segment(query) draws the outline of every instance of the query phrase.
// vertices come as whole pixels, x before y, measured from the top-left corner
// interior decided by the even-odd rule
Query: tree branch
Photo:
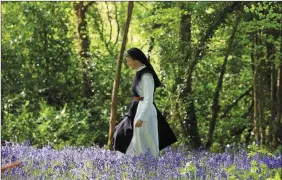
[[[95,1],[91,1],[84,6],[84,11],[87,11],[90,6],[95,3]]]
[[[240,100],[251,92],[253,88],[251,87],[247,90],[236,99],[233,103],[229,105],[224,109],[223,114],[220,118],[225,118],[232,108],[236,106]]]
[[[148,60],[150,63],[150,56],[154,46],[154,39],[151,35],[150,39],[148,51]]]
[[[110,27],[110,36],[108,41],[107,44],[109,44],[112,38],[112,29],[111,18],[109,10],[108,4],[109,3],[105,2],[106,3],[107,11],[107,15]]]
[[[230,54],[235,37],[235,33],[236,33],[239,22],[241,18],[241,14],[236,18],[232,33],[229,39],[228,46],[225,56],[224,61],[222,66],[220,76],[217,85],[214,95],[212,107],[211,106],[212,112],[212,117],[210,121],[208,136],[208,139],[206,144],[206,148],[210,148],[213,142],[213,136],[216,125],[218,114],[220,108],[219,101],[220,92],[222,88],[224,73],[225,75],[226,67],[227,63],[229,54]]]
[[[205,48],[206,48],[206,45],[210,39],[214,34],[216,30],[221,24],[225,22],[228,15],[230,13],[238,6],[240,5],[240,2],[234,2],[229,6],[225,7],[217,16],[213,22],[206,31],[201,39],[196,52],[195,54],[194,61],[192,61],[191,68],[186,72],[190,72],[189,73],[187,77],[190,77],[191,76],[194,69],[199,60],[203,57]],[[188,79],[190,78],[186,78]]]
[[[94,23],[95,24],[94,28],[97,30],[100,37],[100,38],[105,45],[106,48],[108,52],[109,52],[112,57],[113,55],[113,53],[109,47],[109,45],[106,40],[103,34],[103,22],[101,18],[101,16],[98,10],[99,9],[96,9],[97,17],[93,17],[95,18]],[[102,29],[100,29],[100,25],[99,25],[98,21],[100,21],[102,25]]]
[[[116,45],[118,41],[119,37],[120,29],[119,24],[117,10],[118,12],[116,3],[114,3],[115,11],[115,16],[117,27],[117,34],[116,39],[114,45]]]

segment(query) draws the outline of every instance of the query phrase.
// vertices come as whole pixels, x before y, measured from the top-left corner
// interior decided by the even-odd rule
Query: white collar
[[[146,65],[144,64],[139,67],[133,70],[138,71],[139,71],[146,67]]]

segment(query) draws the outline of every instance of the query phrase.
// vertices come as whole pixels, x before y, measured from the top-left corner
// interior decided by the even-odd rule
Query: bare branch
[[[110,27],[110,36],[108,41],[107,44],[109,44],[112,38],[112,29],[111,18],[108,4],[109,3],[105,2],[106,4],[107,10],[107,14]]]
[[[97,8],[95,12],[97,15],[97,17],[94,17],[94,22],[95,26],[94,27],[96,31],[97,29],[100,38],[105,45],[105,46],[107,50],[110,54],[112,57],[113,55],[113,53],[109,46],[109,45],[106,40],[104,36],[103,31],[104,27],[103,26],[103,22],[100,14],[98,9]],[[102,24],[102,29],[100,29],[100,24]]]
[[[235,22],[232,33],[229,39],[228,46],[225,56],[223,64],[221,69],[220,76],[218,80],[217,86],[214,93],[213,103],[211,108],[212,110],[212,117],[210,121],[208,136],[208,139],[206,143],[206,148],[210,148],[213,142],[213,134],[216,126],[217,116],[218,118],[218,113],[220,109],[219,99],[221,88],[222,90],[223,78],[226,70],[227,60],[228,62],[228,57],[231,51],[234,39],[235,39],[235,34],[237,30],[238,25],[241,18],[241,15],[239,14],[236,19]]]
[[[120,30],[118,18],[118,13],[117,15],[118,12],[116,3],[114,3],[115,11],[115,16],[117,27],[117,34],[116,39],[114,44],[116,45],[118,41],[119,37]]]
[[[242,94],[231,104],[227,106],[223,112],[223,115],[219,118],[225,118],[232,108],[236,106],[241,99],[246,96],[250,94],[249,93],[252,91],[252,87],[251,87]]]

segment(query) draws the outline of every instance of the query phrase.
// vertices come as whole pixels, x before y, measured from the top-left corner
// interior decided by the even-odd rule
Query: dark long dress
[[[133,123],[139,101],[137,100],[132,100],[129,106],[129,108],[128,112],[119,124],[115,127],[115,131],[113,137],[113,146],[114,150],[121,151],[119,152],[125,153],[131,141],[133,135],[134,127]],[[159,150],[161,150],[177,141],[177,139],[175,135],[167,122],[165,118],[161,113],[156,106],[155,102],[153,102],[154,105],[157,111],[158,126],[159,144]],[[140,97],[137,92],[136,90],[136,86],[140,80],[143,73],[148,72],[150,72],[148,68],[146,67],[136,73],[133,80],[132,85],[132,96],[135,96]]]

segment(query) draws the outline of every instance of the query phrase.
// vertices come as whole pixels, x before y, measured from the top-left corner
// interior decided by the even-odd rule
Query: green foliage
[[[40,107],[38,114],[33,112],[28,111],[29,104],[28,100],[15,114],[5,112],[4,116],[5,122],[3,128],[2,139],[9,139],[12,137],[17,139],[17,141],[22,142],[25,140],[29,139],[34,146],[41,147],[48,142],[50,142],[52,146],[58,149],[61,149],[65,146],[69,146],[73,145],[80,146],[91,146],[92,142],[96,141],[100,138],[101,134],[101,129],[102,125],[98,124],[93,125],[94,129],[90,129],[89,123],[90,115],[89,110],[83,108],[82,106],[74,105],[72,104],[69,108],[67,103],[62,109],[57,110],[52,106],[47,104],[44,100],[39,101]]]
[[[16,139],[21,142],[28,138],[36,146],[41,146],[49,140],[54,147],[61,148],[65,145],[90,145],[94,142],[102,145],[106,144],[108,133],[112,91],[119,52],[127,14],[127,2],[96,2],[91,5],[86,12],[87,30],[90,42],[88,59],[81,58],[78,52],[79,47],[77,29],[78,22],[72,2],[4,2],[2,6],[2,57],[1,61],[2,71],[1,75],[2,85],[1,107],[2,119],[2,139]],[[213,24],[218,14],[224,7],[228,6],[234,2],[134,2],[133,16],[128,37],[127,47],[139,47],[146,53],[151,44],[153,49],[150,55],[150,60],[161,80],[163,87],[157,89],[155,95],[155,102],[176,133],[179,141],[175,145],[189,142],[189,138],[183,131],[182,123],[186,115],[185,107],[193,98],[200,137],[203,145],[208,138],[209,124],[212,117],[211,107],[229,40],[236,17],[242,15],[229,56],[219,99],[220,108],[214,134],[214,142],[210,150],[217,151],[223,151],[226,144],[238,144],[253,142],[251,113],[244,116],[248,111],[252,102],[252,94],[247,95],[242,99],[225,114],[226,109],[231,105],[248,89],[252,87],[253,79],[252,60],[250,55],[253,50],[266,53],[266,45],[270,44],[279,49],[281,37],[273,35],[268,31],[278,31],[280,27],[281,8],[278,2],[251,2],[239,4],[244,8],[228,13],[225,22],[218,27],[207,44],[207,49],[193,71],[191,88],[192,94],[187,97],[188,101],[183,102],[178,98],[185,83],[186,75],[190,71],[188,67],[193,63],[200,41],[209,27]],[[131,98],[131,80],[133,73],[123,61],[118,97],[118,123],[126,112]],[[191,15],[191,45],[181,50],[184,43],[180,41],[180,23],[182,15]],[[275,68],[280,64],[281,52],[277,51],[274,55]],[[84,85],[89,85],[92,94],[88,98],[84,93]],[[262,41],[261,45],[254,44],[254,35],[258,36]],[[271,115],[268,110],[264,115],[267,119]],[[86,68],[81,67],[84,62]],[[85,73],[87,81],[83,78]],[[261,57],[267,61],[267,57]],[[271,149],[265,149],[264,153]],[[255,147],[249,146],[256,151]]]
[[[46,2],[26,2],[12,3],[8,2],[3,4],[3,33],[2,40],[3,44],[2,53],[2,80],[3,86],[1,100],[3,117],[2,121],[3,127],[2,139],[7,140],[14,139],[15,134],[20,142],[30,138],[33,145],[39,146],[49,141],[60,149],[64,145],[90,145],[94,142],[96,143],[105,141],[107,128],[108,112],[103,113],[100,109],[106,109],[108,104],[103,104],[105,107],[98,106],[99,102],[105,102],[105,98],[110,97],[108,92],[105,97],[100,95],[105,90],[110,93],[112,82],[103,74],[92,70],[93,74],[89,75],[90,78],[100,80],[92,83],[93,89],[95,96],[90,99],[84,99],[83,94],[82,69],[78,68],[77,56],[73,42],[76,37],[75,30],[75,25],[71,25],[70,16],[69,12],[72,8],[72,4],[63,2],[50,3]],[[65,108],[66,114],[59,114]]]
[[[280,173],[281,168],[276,169],[272,169],[268,168],[266,164],[260,163],[254,160],[252,160],[250,169],[246,169],[237,167],[235,164],[231,164],[228,168],[223,164],[222,163],[221,171],[226,172],[227,178],[228,179],[232,180],[241,179],[249,179],[247,178],[259,179],[261,178],[271,180],[280,180],[280,176],[281,172]],[[195,177],[197,173],[195,166],[195,162],[194,164],[192,161],[186,163],[185,167],[181,168],[180,169],[180,173],[183,174],[189,174],[189,177],[191,177],[194,179],[199,179]],[[214,176],[214,172],[212,172],[212,169],[205,173],[207,174],[206,178],[210,178]],[[204,161],[203,164],[198,164],[199,167],[207,165]]]
[[[272,150],[270,148],[266,147],[259,146],[255,144],[251,145],[248,145],[247,148],[248,150],[248,154],[249,156],[253,156],[257,154],[257,153],[266,154],[270,156],[274,156],[273,153],[269,152]]]

